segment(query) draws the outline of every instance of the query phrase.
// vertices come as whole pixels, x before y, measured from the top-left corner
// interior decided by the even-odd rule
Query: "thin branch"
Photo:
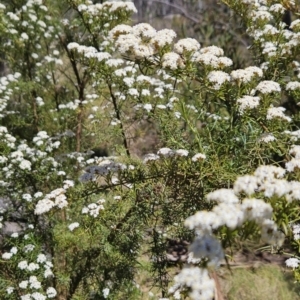
[[[84,114],[83,107],[82,103],[84,99],[84,90],[89,78],[88,74],[86,72],[83,74],[83,78],[80,78],[79,70],[78,70],[77,66],[73,52],[69,50],[67,46],[67,42],[60,36],[59,38],[60,38],[61,43],[66,51],[76,78],[78,95],[80,103],[79,104],[79,111],[77,115],[77,119],[76,140],[76,152],[80,152],[81,148],[82,127]]]
[[[64,70],[60,69],[59,71],[68,79],[78,92],[79,92],[79,87],[77,87],[76,83],[74,81]]]
[[[174,4],[165,2],[160,0],[151,0],[154,2],[160,3],[174,8],[180,11],[183,16],[191,21],[193,21],[195,23],[200,23],[200,20],[194,17],[189,14],[188,13],[186,10],[179,6]]]
[[[113,104],[116,115],[117,118],[120,123],[121,134],[122,134],[123,139],[123,143],[125,150],[126,148],[126,153],[128,157],[130,157],[130,153],[126,137],[125,132],[122,121],[121,120],[120,112],[117,104],[117,100],[112,90],[112,88],[111,84],[107,82],[107,84],[109,88],[110,94]]]
[[[75,10],[79,15],[83,23],[83,24],[88,31],[91,36],[92,36],[93,46],[98,50],[96,51],[100,51],[99,48],[98,43],[97,45],[97,40],[90,27],[89,23],[87,23],[84,19],[84,18],[83,14],[79,11],[77,7],[74,7]]]

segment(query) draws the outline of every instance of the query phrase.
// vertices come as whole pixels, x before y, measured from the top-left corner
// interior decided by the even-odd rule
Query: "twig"
[[[152,0],[153,2],[157,2],[174,8],[180,11],[183,16],[192,21],[195,23],[200,23],[200,20],[188,14],[188,12],[186,10],[179,6],[174,4],[165,2],[160,0]]]
[[[130,153],[126,137],[125,132],[122,121],[121,120],[120,112],[117,104],[117,100],[112,90],[112,88],[111,84],[107,82],[107,83],[109,90],[110,94],[113,104],[116,115],[117,118],[120,123],[121,134],[122,134],[124,148],[126,149],[126,153],[128,157],[130,157]]]

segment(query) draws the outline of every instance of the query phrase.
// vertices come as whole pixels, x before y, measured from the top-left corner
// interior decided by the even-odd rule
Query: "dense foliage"
[[[228,261],[238,241],[250,239],[269,246],[268,250],[282,253],[284,243],[293,251],[287,265],[293,268],[296,280],[300,280],[299,234],[300,164],[299,98],[300,94],[299,56],[300,30],[297,5],[293,1],[247,0],[222,0],[242,20],[246,33],[248,60],[228,57],[218,45],[201,46],[199,41],[193,38],[178,39],[176,32],[170,29],[157,30],[147,23],[132,24],[131,18],[137,11],[133,3],[128,1],[109,1],[95,4],[87,0],[44,1],[40,0],[17,0],[0,2],[0,20],[2,71],[0,82],[0,224],[1,228],[0,299],[140,299],[143,293],[136,282],[139,272],[139,257],[146,255],[151,263],[151,277],[161,296],[173,299],[213,299],[216,285],[209,274],[224,261]],[[166,250],[174,239],[190,242],[189,251],[184,259],[171,259]],[[289,24],[281,22],[289,10],[295,19]],[[240,69],[232,68],[244,61],[251,62]],[[180,272],[174,277],[174,267]]]

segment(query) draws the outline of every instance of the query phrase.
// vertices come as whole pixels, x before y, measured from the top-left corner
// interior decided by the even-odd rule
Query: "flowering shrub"
[[[7,67],[6,74],[0,78],[0,218],[1,238],[0,299],[123,299],[140,298],[142,293],[136,282],[140,258],[145,248],[151,262],[153,283],[159,288],[161,297],[208,299],[214,298],[215,286],[209,271],[219,266],[236,240],[253,239],[269,245],[271,250],[280,252],[284,242],[294,251],[285,263],[294,270],[296,280],[300,278],[298,203],[300,196],[300,161],[298,96],[300,91],[298,52],[299,19],[294,20],[288,28],[281,20],[287,8],[297,14],[297,6],[291,1],[223,1],[243,19],[251,42],[250,49],[255,65],[234,69],[232,60],[217,46],[201,47],[201,41],[191,38],[178,39],[175,31],[168,29],[157,30],[149,24],[143,23],[130,26],[130,18],[137,10],[131,1],[110,1],[95,4],[87,0],[50,1],[34,0],[18,0],[6,5],[0,4],[2,48]],[[190,244],[186,260],[176,259],[172,263],[182,269],[173,279],[170,275],[171,263],[166,251],[170,240],[188,240]],[[106,146],[114,156],[97,155],[95,147]],[[155,143],[147,146],[143,135],[154,135]],[[137,149],[136,140],[142,141],[142,149]]]

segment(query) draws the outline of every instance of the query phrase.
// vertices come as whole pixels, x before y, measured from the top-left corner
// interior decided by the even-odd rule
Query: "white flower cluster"
[[[90,1],[86,3],[88,4],[80,4],[77,9],[81,12],[87,12],[89,15],[96,16],[104,14],[111,14],[116,12],[117,11],[124,12],[137,13],[137,11],[135,7],[133,2],[129,1],[109,1],[102,4],[98,3],[93,5],[91,1]]]
[[[134,108],[137,112],[141,109],[149,113],[155,108],[172,110],[173,106],[173,102],[172,97],[169,99],[169,103],[165,104],[166,99],[171,91],[173,92],[174,88],[173,86],[175,79],[166,74],[166,72],[162,70],[158,72],[156,77],[152,77],[144,75],[139,75],[138,67],[130,62],[126,62],[122,60],[125,66],[117,69],[113,71],[113,74],[117,76],[116,81],[119,85],[116,85],[114,94],[119,100],[134,99],[139,99],[138,104],[136,100],[135,103]],[[153,104],[149,103],[149,96],[152,96],[152,98],[161,100],[164,104],[160,104],[157,102],[155,107]],[[118,124],[117,120],[113,122],[114,126]]]
[[[3,126],[0,126],[0,138],[1,142],[5,144],[6,146],[10,148],[14,148],[15,146],[16,138],[9,134],[7,128]]]
[[[38,263],[32,262],[29,263],[27,260],[23,260],[18,263],[18,269],[27,271],[28,272],[33,272],[36,270],[40,270],[40,266],[41,267],[45,270],[44,271],[43,275],[45,279],[46,278],[54,276],[52,271],[53,265],[51,261],[42,253],[38,254],[36,261]],[[29,252],[25,249],[24,251],[27,252]]]
[[[195,154],[192,158],[192,161],[196,162],[197,161],[201,161],[206,159],[206,155],[201,153],[199,153]]]
[[[209,211],[200,211],[186,219],[185,226],[196,231],[197,235],[195,239],[189,248],[189,263],[198,263],[204,260],[208,266],[218,266],[224,257],[224,254],[220,242],[213,236],[213,232],[219,228],[225,226],[232,230],[239,228],[246,222],[250,221],[256,223],[260,228],[262,241],[272,245],[281,246],[285,237],[272,219],[273,209],[271,205],[263,200],[254,198],[255,194],[269,198],[273,197],[280,198],[285,198],[287,202],[296,201],[300,201],[300,182],[296,181],[288,181],[282,178],[286,175],[286,170],[280,167],[272,166],[261,166],[256,169],[253,175],[247,175],[238,177],[233,186],[233,189],[220,189],[212,192],[207,195],[207,200],[213,202],[218,203]],[[175,280],[175,285],[170,289],[170,293],[174,293],[178,290],[183,290],[183,286],[191,288],[192,292],[190,295],[192,299],[212,299],[213,295],[208,293],[206,298],[204,297],[199,284],[202,280],[198,279],[198,285],[194,286],[190,280],[192,275],[190,268],[184,268]],[[298,168],[300,168],[300,146],[294,144],[289,153],[294,156],[296,160],[299,160]],[[296,269],[299,265],[300,260],[296,258],[291,258],[286,261],[287,266]],[[299,240],[300,227],[298,223],[291,226],[295,240]],[[288,172],[294,170],[288,162],[287,167]],[[202,272],[202,269],[196,268],[192,268],[198,272]],[[245,194],[248,198],[242,198]]]
[[[84,206],[82,209],[82,214],[88,214],[93,217],[96,218],[99,214],[100,210],[104,210],[104,208],[103,204],[105,201],[105,199],[101,199],[96,202],[97,203],[92,203],[87,206]],[[77,227],[80,225],[78,224],[79,225],[75,227]]]
[[[277,92],[281,92],[281,88],[279,84],[280,83],[278,83],[274,81],[270,81],[266,80],[261,82],[257,85],[256,90],[263,94],[268,94]]]
[[[287,135],[288,135],[291,140],[291,141],[295,142],[299,140],[300,138],[300,130],[290,131],[289,130],[285,130],[283,133]]]
[[[158,155],[151,153],[147,154],[143,157],[143,162],[145,163],[153,161],[159,160],[160,157]]]
[[[34,212],[35,214],[40,215],[49,212],[52,208],[57,207],[61,209],[68,206],[67,198],[65,194],[68,188],[72,187],[75,184],[71,181],[67,180],[68,181],[64,181],[64,188],[58,188],[54,190],[50,193],[46,195],[43,199],[38,201],[35,208]]]
[[[249,109],[253,109],[257,107],[259,105],[260,101],[260,97],[256,97],[246,95],[241,98],[237,99],[237,104],[238,102],[240,114],[244,114],[245,110]]]
[[[300,82],[296,81],[290,81],[292,82],[288,82],[286,86],[286,90],[294,91],[296,90],[300,90]]]
[[[263,72],[259,67],[253,66],[251,66],[244,69],[240,69],[232,71],[230,75],[231,76],[231,80],[238,83],[247,83],[253,80],[253,78],[260,78],[263,76]]]
[[[7,75],[7,76],[0,77],[0,119],[7,115],[15,113],[14,111],[10,111],[6,110],[8,103],[9,100],[15,89],[16,90],[17,90],[17,86],[13,87],[12,85],[17,82],[17,79],[22,75],[18,72],[15,72],[17,73]]]
[[[175,53],[182,55],[186,55],[192,53],[193,53],[200,49],[200,45],[198,41],[192,38],[186,38],[180,40],[176,43],[174,45],[174,49]]]
[[[238,196],[244,194],[251,196],[257,193],[263,193],[265,197],[269,198],[274,196],[281,197],[285,196],[288,201],[291,201],[299,199],[300,194],[295,193],[295,187],[294,182],[289,182],[285,180],[281,179],[285,174],[285,170],[279,167],[271,166],[261,166],[255,171],[254,175],[246,175],[238,178],[234,184],[233,190],[229,189],[221,189],[208,194],[206,199],[219,203],[210,211],[201,211],[190,217],[185,222],[186,226],[197,231],[200,237],[208,234],[212,234],[214,230],[224,225],[231,229],[235,229],[239,227],[246,221],[255,221],[262,229],[262,239],[267,242],[273,244],[281,244],[283,236],[277,229],[276,224],[271,220],[272,214],[272,209],[271,205],[259,199],[251,198],[246,198],[240,201]],[[300,186],[299,182],[298,191]]]
[[[79,54],[82,54],[84,58],[89,59],[95,59],[99,62],[106,61],[111,58],[111,54],[110,54],[107,52],[101,52],[97,51],[97,49],[91,46],[89,46],[79,45],[78,43],[74,42],[70,43],[67,46],[69,50],[75,51]]]
[[[70,231],[72,231],[77,228],[78,228],[80,224],[77,222],[73,222],[75,223],[71,223],[68,227]]]
[[[78,108],[79,104],[83,105],[89,103],[85,100],[81,101],[78,99],[73,100],[75,101],[70,101],[67,103],[63,104],[59,104],[59,106],[58,106],[60,110],[65,109],[76,110]]]
[[[300,238],[300,224],[298,223],[296,224],[292,224],[291,226],[293,234],[294,241],[295,240],[299,240]]]
[[[285,115],[284,112],[286,109],[283,107],[273,107],[271,106],[267,111],[267,117],[266,115],[267,120],[271,120],[276,118],[284,120],[288,122],[291,122],[291,117]]]
[[[222,68],[231,66],[233,64],[232,60],[228,58],[223,56],[224,55],[224,51],[220,48],[215,46],[208,46],[210,47],[205,47],[200,49],[199,51],[195,52],[191,58],[192,61],[200,64],[205,67],[207,67],[211,69],[222,69]]]
[[[6,133],[7,129],[4,127],[0,127],[0,135],[3,134],[8,140],[3,139],[2,142],[6,143],[6,145],[15,148],[11,153],[6,156],[0,156],[0,163],[2,166],[1,173],[3,178],[6,178],[7,182],[12,177],[16,178],[18,176],[24,176],[24,171],[27,172],[32,170],[32,165],[35,164],[35,167],[40,166],[43,170],[43,168],[47,168],[48,170],[55,171],[60,165],[54,158],[49,156],[49,152],[56,148],[60,145],[59,141],[52,142],[51,140],[47,140],[46,152],[38,149],[29,147],[24,141],[17,146],[11,141],[15,141],[15,138],[11,139],[9,134]],[[40,132],[42,133],[33,139],[37,143],[44,143],[43,139],[46,139],[45,132]],[[6,184],[10,185],[9,183]]]
[[[170,52],[165,54],[164,54],[162,58],[162,64],[163,68],[168,68],[172,70],[176,70],[176,69],[184,67],[184,62],[180,55],[174,52]]]
[[[219,90],[223,84],[230,81],[230,75],[225,72],[221,71],[212,71],[208,74],[207,78],[209,82],[213,84],[212,87],[215,90]]]
[[[215,287],[214,280],[210,278],[207,269],[200,268],[194,267],[186,267],[181,270],[179,274],[174,277],[175,284],[169,289],[169,293],[174,295],[174,299],[180,299],[180,292],[185,290],[186,288],[190,289],[189,295],[191,299],[198,300],[210,300],[214,298]],[[179,298],[175,298],[175,294],[179,296]]]
[[[176,33],[174,31],[166,29],[157,31],[150,25],[145,23],[141,23],[132,27],[125,25],[119,25],[112,29],[109,35],[111,40],[115,40],[116,47],[120,52],[121,54],[133,56],[138,59],[144,58],[148,58],[157,53],[166,46],[170,46],[173,42],[176,37]],[[190,47],[195,47],[195,43],[190,40]],[[183,48],[178,43],[178,50],[183,52]]]
[[[264,143],[269,143],[276,140],[276,138],[273,134],[269,133],[265,133],[263,134],[262,134],[260,138],[258,140],[259,142]]]
[[[299,268],[298,267],[300,263],[300,260],[297,258],[290,258],[285,261],[287,267],[289,267],[293,269]]]
[[[2,259],[7,260],[11,259],[13,256],[13,255],[17,254],[18,250],[16,247],[12,247],[10,250],[10,252],[4,252],[2,255]]]
[[[289,153],[293,156],[291,160],[290,161],[286,163],[286,168],[288,172],[292,172],[298,169],[300,169],[300,146],[296,145],[293,145],[290,150]],[[299,193],[299,191],[295,190],[295,193]],[[295,187],[296,189],[296,186]]]
[[[252,10],[249,15],[253,21],[258,22],[267,22],[272,20],[273,18],[272,14],[265,10],[263,10],[261,9],[265,7],[261,7],[257,10]]]
[[[50,56],[43,52],[41,45],[41,38],[47,39],[50,45],[53,41],[58,39],[56,25],[52,21],[52,17],[47,13],[48,9],[43,3],[42,1],[38,1],[28,0],[17,10],[13,12],[8,12],[2,18],[7,35],[11,35],[12,39],[4,44],[14,52],[19,50],[22,51],[26,48],[27,50],[30,49],[30,44],[35,45],[35,50],[31,48],[31,52],[37,50],[38,53],[32,52],[31,57],[34,61],[36,67],[38,68],[45,67],[45,64],[54,62],[56,64],[62,64],[62,60],[54,54]],[[19,62],[21,66],[27,62],[21,60]],[[18,42],[11,42],[12,40],[16,40],[18,37]],[[50,48],[55,47],[54,43]],[[35,80],[40,80],[37,76]]]
[[[95,162],[95,159],[90,157],[94,152],[90,150],[89,151],[83,152],[71,152],[64,154],[59,158],[64,161],[67,160],[75,161],[74,168],[74,169],[78,170],[78,166],[79,168],[83,168]],[[64,175],[65,175],[65,172],[63,171],[57,171],[57,174]]]
[[[39,300],[45,300],[49,298],[55,298],[57,294],[57,293],[56,289],[52,287],[48,287],[46,291],[46,295],[43,294],[39,292],[34,292],[30,294],[21,295],[20,298],[22,300],[32,300],[30,299]],[[36,277],[37,276],[29,276],[31,277],[27,280],[22,281],[19,285],[19,288],[24,289],[39,289],[41,288],[41,284]],[[11,290],[7,290],[7,293],[10,294]]]
[[[60,145],[60,141],[56,141],[52,142],[52,140],[48,135],[46,131],[39,131],[36,136],[33,139],[33,143],[34,141],[35,145],[39,147],[39,146],[46,145],[46,149],[44,149],[48,152],[52,152],[54,150],[52,149],[57,149]]]
[[[110,31],[110,39],[115,41],[116,46],[122,55],[132,56],[136,59],[141,59],[145,58],[150,60],[154,63],[153,56],[159,54],[163,49],[167,47],[171,48],[173,42],[176,37],[176,33],[174,31],[167,29],[157,31],[147,23],[142,23],[131,27],[127,25],[118,25]],[[201,48],[199,42],[191,38],[186,38],[178,41],[173,47],[173,52],[165,52],[161,58],[161,64],[164,68],[174,70],[185,67],[184,57],[190,57]]]
[[[293,21],[290,28],[295,28],[295,32],[288,29],[285,23],[281,22],[282,16],[286,10],[286,6],[278,3],[274,3],[271,1],[256,1],[244,0],[241,2],[249,6],[247,17],[248,21],[251,25],[248,29],[248,34],[255,40],[256,44],[260,45],[260,50],[265,56],[267,60],[271,60],[274,56],[275,58],[282,57],[287,54],[291,54],[295,48],[299,46],[298,27],[298,20]],[[292,1],[288,1],[290,6],[292,7],[296,4]],[[268,63],[263,66],[268,68]]]
[[[291,23],[290,28],[295,32],[299,32],[300,28],[300,20],[298,19],[295,20]]]
[[[169,148],[165,147],[158,150],[157,154],[155,154],[151,153],[144,156],[143,161],[145,163],[158,160],[162,158],[171,158],[169,157],[175,158],[184,157],[188,157],[189,153],[187,150],[183,149],[173,150]],[[200,153],[196,153],[191,159],[193,162],[202,161],[206,159],[206,158],[205,154]]]

